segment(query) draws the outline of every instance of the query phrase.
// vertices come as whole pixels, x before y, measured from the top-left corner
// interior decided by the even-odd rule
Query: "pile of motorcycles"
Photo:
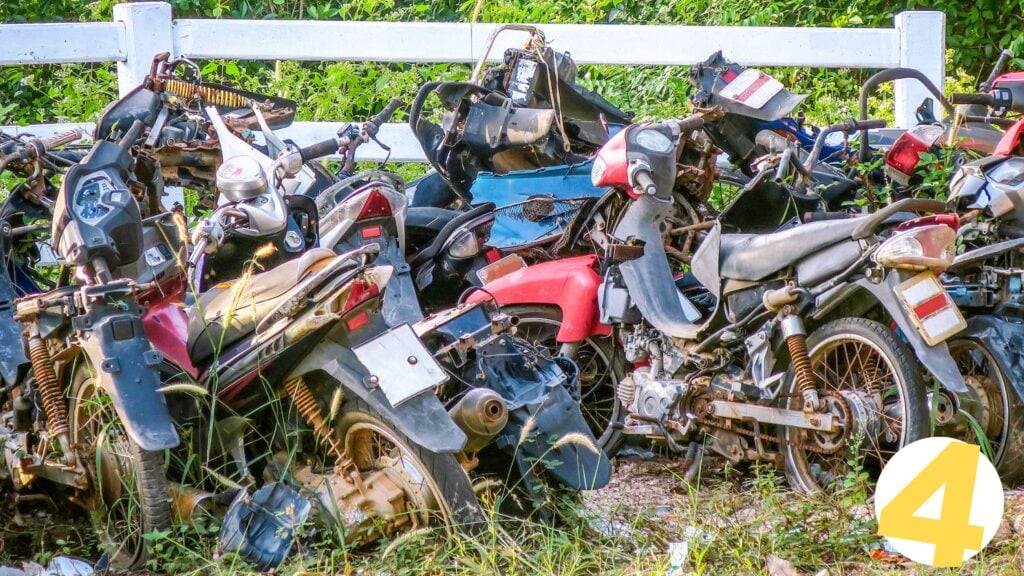
[[[158,55],[145,83],[107,108],[86,151],[75,130],[49,138],[0,134],[0,170],[13,185],[0,210],[0,493],[45,493],[87,511],[113,566],[131,569],[147,562],[153,532],[211,513],[222,515],[221,546],[266,569],[282,562],[299,527],[313,514],[350,546],[432,525],[472,526],[484,520],[474,485],[498,482],[512,493],[501,508],[555,522],[558,492],[601,488],[611,476],[610,457],[624,444],[653,444],[683,459],[692,478],[706,450],[733,462],[775,463],[797,491],[827,491],[857,468],[874,474],[901,446],[935,433],[980,444],[1010,485],[1024,472],[1021,399],[1024,383],[1024,208],[1024,120],[1024,73],[1003,74],[1007,53],[978,92],[947,99],[916,70],[881,71],[863,86],[861,119],[812,128],[795,111],[802,99],[766,74],[714,56],[691,69],[693,116],[643,124],[576,82],[576,64],[532,28],[528,46],[507,51],[500,66],[485,64],[496,32],[468,82],[428,82],[413,99],[408,120],[434,170],[410,184],[381,168],[357,171],[356,154],[403,103],[395,100],[371,120],[346,126],[333,138],[300,148],[274,133],[293,121],[296,103],[202,81],[193,63]],[[866,117],[867,96],[879,83],[903,78],[924,81],[946,113],[940,120],[922,105],[917,128],[893,131]],[[944,199],[914,196],[926,157],[950,149],[960,163]],[[195,209],[166,205],[166,186],[184,186],[199,196]],[[40,245],[48,240],[62,263],[56,272],[38,265]],[[880,188],[891,190],[891,202],[870,204]],[[322,159],[341,157],[336,171]]]

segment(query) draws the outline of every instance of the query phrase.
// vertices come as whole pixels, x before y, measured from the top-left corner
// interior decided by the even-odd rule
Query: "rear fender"
[[[955,338],[966,338],[977,341],[991,353],[1011,386],[1018,399],[1024,399],[1024,325],[993,315],[984,315],[969,318],[967,328]]]
[[[889,271],[881,283],[876,284],[866,279],[857,280],[856,284],[871,294],[883,307],[900,329],[904,338],[908,341],[921,364],[947,389],[956,393],[967,393],[968,389],[954,360],[949,353],[948,348],[945,342],[930,347],[921,336],[897,298],[895,288],[905,279],[897,271]]]
[[[561,312],[562,322],[556,337],[557,342],[579,342],[593,336],[607,336],[611,334],[611,326],[601,323],[597,297],[602,280],[595,270],[597,258],[594,254],[550,261],[530,266],[486,284],[483,289],[473,292],[466,301],[473,303],[487,301],[492,295],[500,306],[521,305],[550,305],[558,308]]]
[[[323,340],[312,349],[284,380],[289,381],[295,378],[323,374],[343,387],[345,395],[354,395],[372,407],[389,423],[413,442],[436,453],[455,453],[461,451],[467,439],[466,435],[451,419],[441,401],[433,394],[428,392],[420,394],[393,408],[380,389],[369,389],[366,384],[370,375],[365,367],[351,350],[331,340]]]
[[[108,310],[90,315],[91,329],[83,331],[80,345],[92,366],[94,375],[108,395],[127,433],[145,451],[158,451],[178,446],[179,439],[163,394],[159,390],[161,383],[157,368],[164,357],[151,346],[137,313]],[[115,338],[115,326],[117,334],[121,339]]]

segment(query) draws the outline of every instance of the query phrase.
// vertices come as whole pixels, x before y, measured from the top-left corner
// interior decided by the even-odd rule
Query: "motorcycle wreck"
[[[566,313],[594,333],[614,329],[631,370],[617,385],[617,395],[625,410],[622,435],[651,438],[690,458],[705,447],[733,462],[764,461],[778,464],[795,490],[807,492],[830,489],[848,473],[853,460],[873,474],[900,448],[929,434],[928,389],[923,374],[930,374],[948,391],[961,394],[967,389],[945,342],[965,327],[964,319],[935,276],[951,264],[956,232],[944,218],[915,218],[914,212],[943,212],[941,202],[907,199],[867,216],[809,223],[794,222],[775,233],[750,234],[728,233],[718,221],[699,244],[689,274],[675,275],[663,248],[664,219],[672,213],[672,189],[678,145],[705,124],[701,114],[681,120],[627,127],[598,152],[592,176],[596,185],[612,186],[629,196],[629,206],[610,234],[609,247],[602,259],[567,259],[559,271],[569,285],[587,289],[573,297],[583,314]],[[552,273],[553,262],[529,267],[483,286],[501,303],[524,304],[519,287]],[[750,187],[746,194],[759,194],[780,184],[767,181]],[[850,120],[845,130],[862,127]]]

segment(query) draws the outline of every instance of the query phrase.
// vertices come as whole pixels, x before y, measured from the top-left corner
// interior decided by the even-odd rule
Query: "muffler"
[[[508,410],[504,400],[497,392],[484,388],[473,388],[453,407],[449,411],[449,415],[459,428],[465,432],[468,439],[462,451],[467,455],[478,451],[488,445],[504,428],[508,421]]]

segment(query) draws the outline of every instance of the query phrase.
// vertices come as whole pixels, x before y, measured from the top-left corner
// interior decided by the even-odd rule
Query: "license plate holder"
[[[933,272],[925,271],[899,284],[895,289],[896,294],[918,332],[930,347],[943,342],[967,327],[966,321],[944,287]]]
[[[393,407],[397,407],[412,398],[445,382],[449,377],[436,361],[409,324],[402,324],[354,348],[353,351],[372,376],[377,377],[377,384]]]

